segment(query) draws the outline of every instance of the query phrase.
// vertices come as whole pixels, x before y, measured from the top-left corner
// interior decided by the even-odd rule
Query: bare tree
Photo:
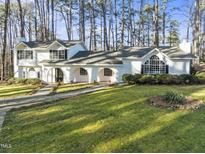
[[[5,72],[6,74],[5,66],[6,66],[5,62],[6,56],[7,42],[7,38],[8,24],[9,16],[10,4],[10,0],[5,0],[5,12],[4,23],[4,27],[3,42],[2,57],[1,73],[1,80],[2,82],[5,78]]]

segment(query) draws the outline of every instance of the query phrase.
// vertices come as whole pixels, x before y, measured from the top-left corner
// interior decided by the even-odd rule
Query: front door
[[[63,73],[61,69],[59,68],[55,68],[55,81],[58,82],[63,82]]]

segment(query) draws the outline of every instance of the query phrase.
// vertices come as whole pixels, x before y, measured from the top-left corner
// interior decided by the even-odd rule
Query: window
[[[34,68],[30,68],[29,71],[35,71],[35,69]]]
[[[144,69],[143,73],[146,74],[165,74],[166,72],[166,66],[164,62],[160,60],[158,56],[154,55],[155,56],[150,57],[150,59],[146,61],[144,65]]]
[[[19,60],[24,59],[33,59],[33,51],[31,50],[18,50],[17,53],[17,57]]]
[[[50,50],[50,59],[53,60],[58,60],[67,59],[67,50]]]
[[[80,68],[80,75],[88,75],[87,70],[83,69],[85,68]]]
[[[112,76],[112,70],[108,68],[105,68],[104,71],[104,76]]]

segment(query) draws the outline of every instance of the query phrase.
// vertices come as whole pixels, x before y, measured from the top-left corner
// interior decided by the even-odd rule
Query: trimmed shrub
[[[205,83],[205,76],[204,78],[201,74],[201,78],[197,76],[193,75],[186,74],[180,75],[161,74],[152,75],[150,74],[137,74],[133,75],[129,74],[125,74],[124,76],[123,74],[123,80],[125,83],[132,84],[176,84],[174,85],[183,84],[192,84]],[[203,74],[204,76],[205,74],[205,73]]]
[[[23,78],[15,78],[15,84],[26,84],[27,79]]]
[[[167,92],[164,96],[164,98],[168,103],[173,104],[183,104],[185,102],[186,98],[183,94],[180,94],[176,92],[170,91],[171,92]]]
[[[10,78],[9,80],[8,78],[7,84],[11,85],[9,84],[15,84],[15,78]]]
[[[145,75],[141,76],[140,80],[139,78],[140,83],[147,84],[147,83],[152,84],[156,84],[157,83],[157,79],[152,75]]]
[[[28,84],[37,85],[42,83],[40,79],[36,78],[29,79],[21,78],[11,78],[7,81],[7,85],[8,83],[9,85],[12,84]]]
[[[31,78],[33,79],[27,79],[26,84],[28,84],[37,85],[42,83],[40,79],[36,78]]]
[[[135,84],[134,79],[134,75],[128,74],[124,74],[122,77],[123,82],[130,84]]]
[[[140,83],[140,79],[142,78],[142,74],[136,74],[133,76],[134,80],[135,85],[136,84]]]
[[[181,75],[180,74],[180,79],[183,84],[195,83],[199,82],[197,80],[197,77],[193,75],[185,74]]]
[[[159,74],[154,76],[157,78],[158,82],[158,84],[171,84],[172,80],[171,81],[172,77],[170,75],[166,74]]]

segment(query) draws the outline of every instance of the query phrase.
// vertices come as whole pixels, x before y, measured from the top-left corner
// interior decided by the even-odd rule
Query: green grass
[[[9,98],[7,97],[11,98],[16,96],[20,96],[29,94],[30,93],[39,86],[35,85],[0,85],[0,98],[4,98],[2,97]]]
[[[56,91],[58,93],[67,92],[77,90],[88,88],[95,86],[95,84],[81,83],[75,83],[73,84],[65,84],[59,85]]]
[[[46,104],[14,111],[7,114],[5,123],[0,136],[0,143],[11,144],[11,148],[5,149],[0,149],[1,152],[205,152],[205,109],[204,107],[194,112],[190,110],[182,111],[173,111],[166,109],[159,108],[148,105],[147,100],[150,96],[163,94],[170,90],[175,90],[186,95],[190,95],[196,98],[204,99],[205,95],[205,86],[147,86],[143,85],[139,86],[113,87],[94,93],[59,101],[52,104]]]

